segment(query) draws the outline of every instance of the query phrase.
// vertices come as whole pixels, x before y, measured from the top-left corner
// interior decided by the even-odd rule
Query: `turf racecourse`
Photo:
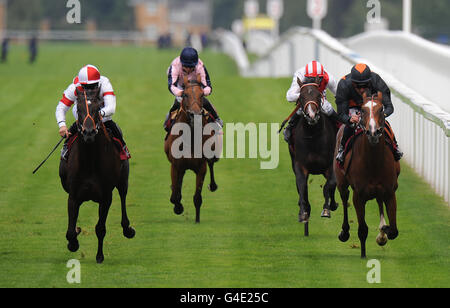
[[[0,65],[0,212],[0,287],[345,287],[450,287],[450,208],[404,163],[397,193],[399,237],[382,248],[374,243],[379,223],[376,202],[370,202],[367,207],[368,238],[367,245],[367,260],[361,260],[354,209],[350,207],[351,237],[347,243],[340,243],[337,238],[342,221],[342,207],[332,214],[332,219],[320,219],[322,203],[321,185],[325,182],[321,177],[310,177],[310,199],[312,207],[309,238],[303,237],[303,226],[297,222],[297,195],[286,146],[280,135],[280,163],[276,170],[260,170],[258,159],[223,159],[216,166],[217,192],[211,193],[206,188],[209,178],[205,183],[200,224],[195,224],[195,209],[193,204],[194,180],[192,173],[188,173],[184,182],[183,194],[184,214],[176,217],[169,202],[170,188],[169,164],[164,155],[162,121],[173,100],[167,89],[166,70],[172,58],[179,54],[177,50],[160,52],[152,48],[96,46],[76,44],[50,44],[41,46],[37,64],[27,65],[26,47],[13,45],[8,63]],[[129,217],[138,234],[131,241],[123,237],[120,225],[120,201],[116,191],[107,222],[104,263],[98,266],[95,261],[97,242],[94,228],[98,218],[97,205],[88,202],[81,207],[78,224],[82,229],[79,252],[71,253],[66,249],[67,197],[61,186],[58,175],[59,151],[34,176],[30,173],[58,141],[54,112],[63,91],[82,65],[88,63],[97,65],[113,84],[118,102],[115,118],[123,130],[132,155],[128,204]],[[238,76],[234,63],[225,56],[207,51],[201,54],[209,70],[214,88],[211,98],[225,122],[280,122],[292,109],[284,98],[291,79],[243,79]],[[67,261],[74,258],[81,261],[81,284],[73,285],[66,283]],[[378,259],[381,264],[381,284],[368,284],[366,279],[368,259]]]

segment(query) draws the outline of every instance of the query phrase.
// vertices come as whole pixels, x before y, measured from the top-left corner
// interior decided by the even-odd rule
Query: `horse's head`
[[[302,83],[298,77],[297,82],[300,87],[300,94],[298,104],[300,104],[303,114],[309,125],[313,125],[317,124],[320,118],[320,114],[322,98],[322,94],[319,89],[319,84],[320,80],[317,76],[314,83]]]
[[[193,118],[194,115],[201,115],[203,108],[203,98],[204,94],[203,90],[203,86],[201,82],[201,76],[199,75],[197,76],[197,80],[188,80],[188,78],[185,74],[184,79],[184,91],[182,97],[183,99],[181,104],[182,108],[187,114],[189,118]]]
[[[101,107],[99,97],[99,93],[100,89],[98,88],[92,89],[87,88],[80,90],[81,89],[76,89],[77,99],[78,131],[80,132],[82,136],[84,141],[88,143],[94,142],[96,136],[99,130],[101,123],[100,111]]]
[[[383,135],[385,122],[384,107],[382,101],[382,93],[380,92],[375,96],[368,96],[364,91],[363,95],[363,104],[361,108],[361,119],[359,125],[364,131],[368,138],[369,142],[373,145],[378,144],[381,136]]]

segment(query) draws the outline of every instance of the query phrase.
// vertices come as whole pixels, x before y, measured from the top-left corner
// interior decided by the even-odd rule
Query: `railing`
[[[349,73],[352,66],[357,63],[362,62],[366,63],[385,80],[391,90],[395,112],[389,119],[395,133],[400,146],[405,154],[404,158],[435,190],[450,206],[450,181],[449,177],[450,171],[449,157],[450,149],[450,115],[434,104],[400,82],[392,76],[358,55],[324,32],[319,30],[314,30],[303,28],[294,28],[287,32],[281,39],[279,43],[275,46],[264,56],[253,64],[244,72],[244,76],[255,77],[292,77],[295,70],[305,65],[313,59],[317,59],[338,79]]]

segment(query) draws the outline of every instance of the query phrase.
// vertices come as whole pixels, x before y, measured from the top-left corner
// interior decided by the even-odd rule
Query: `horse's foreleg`
[[[131,239],[135,236],[135,231],[131,226],[130,228],[130,223],[127,215],[126,206],[126,198],[128,189],[128,185],[129,167],[128,161],[125,161],[122,166],[121,178],[117,187],[120,196],[121,202],[121,211],[122,215],[121,224],[123,231],[124,236]]]
[[[357,193],[354,192],[353,197],[354,206],[355,208],[358,220],[358,236],[360,240],[361,250],[361,258],[366,258],[366,241],[368,233],[368,227],[365,221],[365,202],[360,199]]]
[[[307,186],[308,174],[307,172],[303,172],[302,168],[299,167],[297,163],[295,165],[295,169],[297,189],[299,193],[299,199],[298,204],[300,208],[299,217],[299,222],[304,223],[308,221],[311,209],[309,204],[307,190]]]
[[[396,209],[397,211],[396,196],[394,192],[391,197],[385,202],[386,204],[387,211],[389,222],[389,226],[385,226],[381,229],[386,233],[389,240],[393,240],[397,237],[399,232],[398,231],[396,223]]]
[[[170,200],[174,205],[173,209],[175,214],[180,215],[183,213],[184,209],[182,204],[181,203],[182,196],[181,192],[182,188],[182,183],[185,172],[185,170],[179,171],[172,163],[171,167],[171,171],[172,187],[171,185],[172,192]]]
[[[106,234],[106,222],[109,210],[112,200],[112,192],[110,195],[105,198],[105,200],[102,200],[99,205],[99,219],[95,229],[98,240],[98,249],[96,259],[97,263],[102,263],[104,259],[103,250],[103,241]]]
[[[77,219],[78,219],[79,209],[81,202],[77,201],[69,195],[68,202],[68,228],[66,234],[66,238],[69,242],[67,248],[72,252],[76,252],[79,248],[79,243],[77,239],[78,234],[81,232],[81,228],[76,227]]]
[[[218,187],[215,181],[214,172],[214,161],[212,161],[208,160],[208,165],[210,173],[210,183],[208,187],[211,192],[212,192],[216,191]]]
[[[379,229],[380,233],[377,236],[376,241],[379,246],[384,246],[387,242],[388,239],[385,232],[384,233],[383,229],[386,225],[383,208],[383,202],[381,199],[377,198],[378,207],[379,207],[380,220]]]
[[[334,194],[335,196],[336,183],[336,179],[332,167],[330,171],[329,169],[325,174],[325,176],[327,180],[323,188],[323,193],[325,201],[322,212],[321,217],[331,218],[331,214],[329,210],[334,211],[337,209],[338,205],[335,201]]]
[[[198,223],[200,222],[200,210],[202,203],[202,195],[201,195],[203,184],[207,169],[205,164],[203,164],[200,169],[196,172],[196,191],[193,199],[194,201],[195,206],[196,210],[196,218],[195,222]]]

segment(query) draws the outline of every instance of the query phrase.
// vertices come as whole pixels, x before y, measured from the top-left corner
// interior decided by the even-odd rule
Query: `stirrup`
[[[283,132],[284,138],[284,139],[288,144],[290,143],[290,139],[292,134],[291,133],[291,129],[288,125],[284,130]]]
[[[344,162],[344,148],[341,144],[338,150],[338,152],[336,156],[336,160],[341,164],[345,163]]]
[[[61,159],[67,161],[68,159],[68,147],[67,143],[64,143],[64,144],[61,150]]]

